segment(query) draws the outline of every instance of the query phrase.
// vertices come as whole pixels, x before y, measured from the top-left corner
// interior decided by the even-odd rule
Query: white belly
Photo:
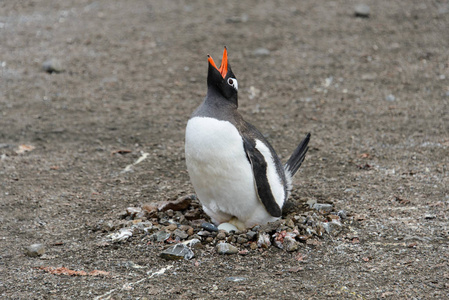
[[[230,122],[204,117],[196,117],[189,120],[187,125],[185,151],[187,168],[193,185],[198,197],[202,204],[205,211],[215,223],[225,222],[234,216],[247,226],[251,226],[257,223],[266,223],[277,219],[270,216],[256,195],[254,179],[252,169],[244,150],[242,138],[237,130]]]

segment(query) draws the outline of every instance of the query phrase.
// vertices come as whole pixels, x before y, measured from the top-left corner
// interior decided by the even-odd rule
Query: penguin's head
[[[219,94],[232,103],[238,106],[238,83],[236,78],[228,62],[227,51],[226,46],[224,49],[223,56],[220,68],[217,67],[214,61],[210,55],[208,55],[208,74],[207,79],[208,89],[212,89],[214,92]]]

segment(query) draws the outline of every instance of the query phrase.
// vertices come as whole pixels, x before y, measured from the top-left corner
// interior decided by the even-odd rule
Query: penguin
[[[240,232],[257,224],[261,225],[278,220],[282,214],[282,208],[289,196],[292,186],[292,178],[298,170],[305,158],[310,138],[310,133],[302,140],[286,163],[282,164],[274,149],[271,145],[255,126],[245,121],[238,111],[238,82],[228,61],[227,49],[225,46],[221,64],[219,69],[210,55],[208,55],[207,93],[203,102],[193,113],[187,123],[185,139],[185,156],[188,173],[192,184],[204,211],[216,225],[223,223],[229,223],[235,226]]]

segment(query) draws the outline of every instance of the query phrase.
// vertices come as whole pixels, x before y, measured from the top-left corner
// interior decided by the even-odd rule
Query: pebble
[[[385,100],[388,101],[392,102],[396,100],[395,96],[391,94],[387,95],[385,98]]]
[[[183,245],[184,244],[190,248],[193,249],[198,249],[202,247],[201,241],[199,239],[195,238],[194,239],[188,240],[183,242]]]
[[[243,235],[237,237],[237,241],[235,241],[239,244],[243,244],[248,242],[248,240],[245,235],[241,236]]]
[[[142,212],[142,208],[138,207],[130,207],[126,208],[126,211],[127,215],[128,215],[134,218],[137,214]]]
[[[367,5],[362,3],[357,5],[356,5],[354,9],[354,13],[356,17],[365,18],[369,18],[370,12],[370,7]]]
[[[312,208],[316,210],[320,211],[324,213],[330,213],[334,207],[330,204],[315,203]]]
[[[184,214],[184,217],[188,220],[195,220],[200,218],[201,214],[200,210],[196,208],[188,211]]]
[[[247,232],[246,235],[247,239],[251,241],[255,239],[257,235],[257,232],[251,230]]]
[[[226,235],[225,231],[220,231],[217,235],[217,240],[224,240],[226,239]]]
[[[43,244],[33,244],[25,248],[25,254],[30,257],[35,257],[42,256],[45,252],[45,248]]]
[[[142,210],[146,213],[148,217],[152,218],[157,216],[158,209],[156,204],[151,203],[149,204],[145,204],[142,206]]]
[[[43,63],[42,66],[43,70],[48,73],[59,73],[63,71],[64,71],[62,64],[60,60],[55,58],[51,58]]]
[[[196,234],[202,237],[208,237],[212,234],[210,232],[205,230],[202,230],[200,231]]]
[[[260,248],[269,248],[271,245],[270,238],[268,234],[266,233],[259,233],[257,241],[257,246]]]
[[[203,222],[201,225],[202,228],[208,231],[213,232],[218,232],[218,228],[214,224],[206,222]]]
[[[271,51],[265,48],[258,48],[256,49],[251,53],[255,56],[266,56],[270,55]]]
[[[216,245],[216,250],[218,254],[226,254],[231,255],[229,254],[234,254],[238,253],[238,248],[228,243],[220,243]]]
[[[195,199],[195,195],[189,195],[187,196],[181,197],[176,200],[170,201],[165,201],[160,204],[159,203],[158,210],[161,211],[166,211],[168,210],[179,211],[187,209],[190,205],[193,199]]]
[[[347,218],[347,214],[345,210],[341,210],[339,211],[338,211],[337,215],[343,220]]]
[[[299,245],[297,241],[292,237],[290,236],[286,236],[284,239],[283,243],[283,247],[286,251],[291,252],[295,251],[297,250]]]
[[[177,229],[173,231],[173,235],[176,237],[179,237],[179,239],[183,240],[188,238],[189,235],[185,232],[179,229]]]
[[[227,277],[225,280],[227,281],[236,282],[248,280],[247,279],[246,277],[236,277],[232,276],[234,277]]]
[[[171,234],[163,230],[155,233],[149,238],[152,240],[158,242],[163,242],[168,239],[170,238]]]
[[[221,223],[218,227],[219,230],[223,230],[227,232],[233,232],[231,231],[237,232],[239,231],[236,226],[232,225],[234,224],[226,223]]]
[[[112,242],[121,242],[125,241],[133,235],[133,233],[131,229],[129,228],[121,228],[118,232],[110,234],[109,236]]]
[[[326,222],[322,223],[322,225],[325,230],[327,234],[332,235],[337,235],[342,229],[342,224],[337,220],[333,220],[330,222]]]
[[[165,259],[170,260],[176,260],[183,259],[189,260],[193,258],[194,256],[194,252],[186,245],[182,243],[179,243],[166,249],[160,253],[160,256]]]

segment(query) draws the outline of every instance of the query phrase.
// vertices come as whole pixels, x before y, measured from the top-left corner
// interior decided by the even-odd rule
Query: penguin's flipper
[[[263,204],[270,215],[274,217],[281,217],[282,211],[280,207],[275,200],[268,180],[267,173],[267,163],[263,155],[249,139],[243,137],[244,150],[249,161],[251,165],[254,177],[254,181],[256,193],[259,199]]]
[[[285,165],[285,170],[290,173],[290,176],[293,177],[298,170],[305,158],[305,156],[308,150],[308,142],[309,144],[311,134],[309,132],[306,136],[297,147]]]

